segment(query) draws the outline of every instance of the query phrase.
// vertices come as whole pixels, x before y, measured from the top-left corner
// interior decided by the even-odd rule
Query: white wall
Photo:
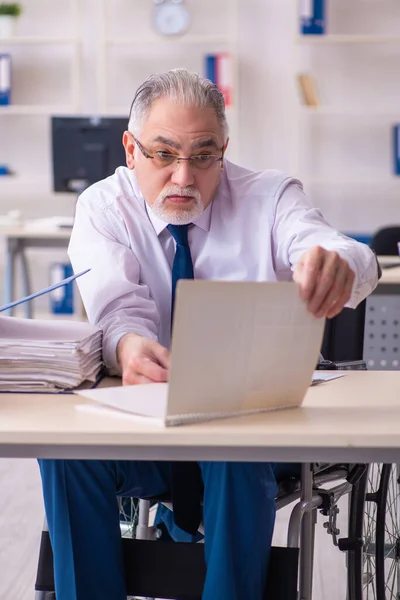
[[[400,178],[391,178],[391,157],[390,126],[400,115],[370,117],[366,115],[349,116],[337,115],[306,116],[300,113],[295,77],[296,72],[311,70],[316,77],[322,102],[332,106],[354,107],[361,112],[366,107],[397,106],[400,94],[400,44],[384,45],[299,46],[294,43],[297,30],[295,0],[239,0],[239,125],[238,146],[242,163],[255,169],[276,168],[295,174],[304,180],[307,192],[335,226],[347,232],[370,233],[379,226],[400,220],[398,208]],[[0,162],[6,162],[30,178],[27,184],[14,185],[0,180],[0,215],[18,207],[26,217],[73,213],[74,199],[68,195],[51,193],[49,123],[46,117],[0,116]],[[28,96],[32,102],[68,103],[70,90],[68,78],[71,50],[58,46],[24,47],[12,46],[15,57],[15,103],[25,103]],[[400,6],[397,0],[331,0],[328,19],[329,33],[400,33]],[[109,56],[113,56],[108,82],[110,99],[128,108],[138,77],[153,67],[157,71],[166,64],[200,65],[200,55],[190,57],[186,47],[177,45],[172,55],[149,61],[149,47],[134,57],[132,47],[110,51]],[[83,55],[81,97],[83,114],[95,113],[99,108],[96,56],[99,56],[100,0],[80,0],[82,16],[80,28]],[[48,34],[74,34],[74,28],[67,2],[59,0],[30,0],[24,3],[24,14],[18,23],[21,35]],[[149,23],[152,0],[108,0],[111,11],[108,25],[114,34],[137,35],[139,17]],[[221,15],[229,16],[230,0],[188,0],[197,18],[192,26],[194,30],[204,25],[211,29],[221,25]],[[35,282],[38,287],[46,283],[49,253],[36,251],[32,255]],[[343,185],[327,183],[311,185],[312,178],[328,180],[338,178],[365,179],[365,183]],[[53,252],[50,260],[65,256],[62,252]],[[0,274],[4,263],[0,252]],[[41,20],[46,11],[46,24]]]

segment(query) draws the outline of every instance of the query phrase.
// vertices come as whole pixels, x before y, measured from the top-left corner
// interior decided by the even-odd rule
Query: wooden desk
[[[99,459],[198,460],[313,462],[400,462],[400,371],[355,371],[347,373],[345,377],[309,388],[303,406],[299,408],[193,425],[164,428],[138,422],[131,418],[103,416],[76,411],[74,406],[91,401],[75,395],[0,394],[0,457],[25,457]]]
[[[30,295],[32,292],[30,282],[29,270],[25,252],[29,248],[67,248],[71,233],[71,229],[55,228],[51,228],[35,229],[23,226],[15,227],[17,226],[3,227],[0,227],[0,236],[5,237],[6,247],[6,264],[4,290],[4,304],[11,302],[17,299],[15,295],[16,265],[17,259],[20,259],[21,268],[23,296]],[[32,303],[28,302],[24,304],[25,316],[32,319]],[[13,314],[12,308],[7,314]]]

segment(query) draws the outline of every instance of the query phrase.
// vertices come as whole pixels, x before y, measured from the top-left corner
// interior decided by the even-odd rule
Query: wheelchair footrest
[[[201,600],[206,570],[203,544],[168,542],[158,542],[141,540],[123,539],[125,569],[128,595],[159,597],[177,600]],[[298,554],[298,549],[294,548],[273,547],[271,553],[268,579],[266,589],[266,598],[276,600],[297,600]]]
[[[132,596],[157,597],[179,600],[201,600],[206,571],[204,555],[204,544],[148,541],[122,538],[127,594]],[[274,600],[297,600],[298,548],[272,547],[271,552],[269,569],[265,597]],[[35,591],[54,592],[53,556],[49,534],[46,530],[42,532]]]

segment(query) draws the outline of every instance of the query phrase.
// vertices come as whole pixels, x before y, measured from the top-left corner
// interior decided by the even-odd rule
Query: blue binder
[[[10,105],[11,101],[11,54],[0,54],[0,106]]]
[[[302,4],[301,11],[301,33],[305,35],[321,35],[325,34],[326,9],[325,0],[301,0]]]
[[[400,176],[400,124],[398,124],[393,127],[393,142],[394,162],[394,174]]]
[[[212,54],[210,54],[205,56],[205,77],[210,80],[214,83],[217,84],[217,68],[217,64],[216,66],[217,59],[216,55]]]

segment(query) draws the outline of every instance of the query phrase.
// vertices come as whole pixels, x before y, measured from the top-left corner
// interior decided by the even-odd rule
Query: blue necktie
[[[171,225],[171,224],[166,227],[176,242],[176,250],[172,270],[172,293],[171,316],[173,316],[175,296],[176,284],[179,279],[194,279],[193,267],[189,244],[188,243],[188,229],[191,224],[183,225]]]
[[[198,464],[191,462],[171,462],[171,489],[175,524],[192,535],[196,533],[202,515],[201,502],[203,487],[201,472]],[[172,271],[172,289],[171,320],[173,316],[176,286],[178,279],[194,279],[193,265],[188,240],[188,229],[190,225],[167,225],[168,230],[176,242],[176,248]]]

